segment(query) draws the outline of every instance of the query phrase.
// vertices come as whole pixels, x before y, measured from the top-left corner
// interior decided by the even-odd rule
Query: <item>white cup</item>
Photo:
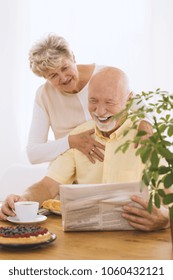
[[[35,201],[19,201],[14,203],[15,212],[17,216],[17,218],[21,221],[33,221],[37,216],[38,211],[39,207],[39,203]]]

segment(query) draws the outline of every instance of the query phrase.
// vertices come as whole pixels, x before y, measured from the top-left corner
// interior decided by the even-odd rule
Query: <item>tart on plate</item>
[[[42,227],[35,225],[17,225],[16,227],[8,226],[4,227],[0,227],[0,244],[32,244],[45,242],[51,239],[51,234],[48,230],[47,228]]]

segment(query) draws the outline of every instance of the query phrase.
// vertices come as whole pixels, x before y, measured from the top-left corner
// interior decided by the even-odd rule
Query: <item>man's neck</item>
[[[105,132],[107,131],[100,131],[103,136],[107,138],[110,138],[110,135],[117,130],[120,126],[117,126],[116,128],[111,131]]]

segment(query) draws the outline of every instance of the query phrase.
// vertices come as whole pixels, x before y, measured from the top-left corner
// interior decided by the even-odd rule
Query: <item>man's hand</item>
[[[138,230],[147,231],[153,231],[163,229],[169,227],[169,210],[164,207],[163,206],[159,209],[153,205],[152,212],[153,213],[149,213],[147,209],[148,203],[147,201],[146,201],[142,198],[138,196],[132,196],[131,200],[139,205],[139,207],[137,206],[132,205],[128,204],[123,207],[124,212],[123,212],[122,216],[128,221],[131,226]]]
[[[40,203],[40,207],[41,206],[44,200],[50,199],[56,197],[59,193],[59,183],[52,179],[46,176],[43,179],[29,187],[26,190],[22,196],[17,195],[13,194],[9,195],[5,200],[0,210],[0,219],[6,220],[8,215],[9,216],[15,216],[14,209],[14,202],[21,201],[27,201],[25,200],[32,201],[37,201]]]
[[[7,216],[15,216],[14,209],[14,203],[18,201],[22,201],[27,200],[21,196],[12,194],[8,196],[7,197],[0,210],[0,219],[5,220],[7,220]]]

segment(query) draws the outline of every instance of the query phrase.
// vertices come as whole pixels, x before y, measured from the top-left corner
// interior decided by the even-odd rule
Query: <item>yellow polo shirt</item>
[[[95,132],[93,135],[94,139],[105,145],[104,158],[104,163],[97,160],[95,164],[91,163],[87,157],[82,153],[76,149],[70,149],[58,156],[56,160],[52,162],[48,170],[47,176],[62,184],[70,184],[76,181],[80,184],[108,183],[121,182],[131,182],[141,180],[143,166],[139,157],[135,155],[136,150],[132,144],[126,152],[126,153],[119,152],[115,154],[115,150],[123,143],[128,139],[132,139],[136,133],[136,131],[132,130],[124,137],[123,134],[124,130],[131,126],[131,121],[127,120],[123,123],[121,127],[111,134],[109,138],[104,137],[97,129],[93,121],[91,120],[77,127],[73,130],[71,134],[77,134],[93,128],[95,128]]]

